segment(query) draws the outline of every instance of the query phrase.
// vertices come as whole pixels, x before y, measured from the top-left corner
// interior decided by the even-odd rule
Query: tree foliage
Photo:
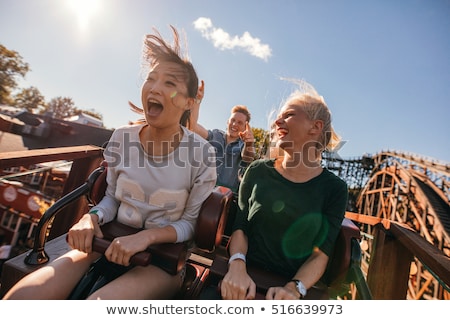
[[[36,112],[40,113],[51,112],[55,118],[62,119],[83,113],[87,114],[96,118],[102,120],[104,116],[92,109],[88,110],[83,110],[76,107],[74,101],[69,97],[56,97],[52,99],[47,103],[44,97],[36,87],[20,88],[18,84],[18,78],[24,78],[30,70],[29,64],[25,62],[18,52],[11,50],[0,44],[0,104],[15,106],[19,108],[23,108],[30,112]],[[19,91],[14,95],[11,93],[15,91]]]
[[[89,115],[102,121],[103,116],[93,110],[82,110],[76,107],[74,101],[71,99],[73,98],[63,97],[62,96],[51,99],[50,101],[46,106],[42,113],[47,112],[52,113],[53,117],[57,119],[63,119],[77,115],[79,115],[82,113]]]
[[[49,112],[52,113],[53,117],[57,119],[63,119],[74,115],[77,114],[77,109],[74,102],[71,98],[58,96],[60,97],[52,98],[50,101],[47,105],[45,112]]]
[[[11,92],[17,88],[18,84],[18,78],[24,78],[26,74],[30,69],[29,65],[25,62],[18,52],[8,49],[0,43],[0,104],[5,104],[12,105],[13,99],[11,96]]]
[[[97,119],[102,120],[103,120],[103,118],[102,114],[99,113],[94,110],[82,110],[83,113],[91,116]],[[81,110],[80,111],[81,113]]]
[[[261,128],[252,128],[253,135],[255,139],[255,146],[257,157],[257,158],[261,158],[264,156],[269,145],[269,133],[268,131]]]
[[[13,105],[19,108],[23,108],[32,113],[35,109],[44,108],[46,104],[44,97],[36,87],[30,87],[28,88],[23,88],[14,96],[14,100]]]

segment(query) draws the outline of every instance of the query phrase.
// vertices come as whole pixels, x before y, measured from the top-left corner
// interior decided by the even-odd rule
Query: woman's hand
[[[221,285],[221,294],[223,299],[228,300],[254,300],[256,293],[256,286],[254,282],[248,274],[246,270],[245,262],[241,260],[235,260],[229,265],[229,269],[227,273],[223,279]]]
[[[143,236],[141,232],[126,236],[115,238],[111,243],[105,252],[105,257],[110,261],[114,263],[126,266],[130,265],[130,260],[133,255],[139,252],[144,251],[148,248],[149,244],[147,238]]]
[[[70,229],[68,233],[68,237],[67,241],[71,248],[87,253],[92,253],[92,244],[94,235],[95,236],[103,239],[103,235],[99,225],[98,224],[98,216],[91,214],[84,214],[80,220],[74,225]]]
[[[204,81],[202,79],[201,82],[198,88],[198,89],[195,101],[198,105],[200,104],[204,96],[204,89],[205,89],[204,85]]]
[[[266,294],[266,300],[296,300],[300,299],[300,295],[298,291],[295,288],[295,286],[291,286],[287,283],[285,287],[273,287],[269,288]]]

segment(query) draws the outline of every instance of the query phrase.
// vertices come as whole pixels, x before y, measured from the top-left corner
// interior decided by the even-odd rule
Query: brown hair
[[[144,37],[143,58],[143,65],[147,65],[151,68],[160,61],[176,63],[183,69],[187,88],[187,95],[191,98],[196,98],[198,87],[198,76],[192,64],[189,60],[187,56],[182,54],[179,34],[175,27],[170,25],[173,35],[173,44],[171,45],[166,42],[158,31],[153,27],[154,34],[149,34]],[[180,120],[180,124],[184,126],[188,126],[190,119],[190,110],[186,110],[183,114]],[[136,112],[142,114],[144,109],[138,107],[129,101],[131,109]]]
[[[250,122],[251,118],[251,115],[247,107],[243,105],[236,105],[231,109],[231,113],[234,113],[238,112],[244,114],[247,118],[247,122]]]

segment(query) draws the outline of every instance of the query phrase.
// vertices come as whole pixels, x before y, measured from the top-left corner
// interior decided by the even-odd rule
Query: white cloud
[[[231,50],[235,48],[240,48],[254,56],[268,62],[268,58],[272,55],[272,50],[268,44],[263,44],[259,38],[253,38],[249,32],[245,31],[242,36],[232,36],[221,28],[217,28],[213,26],[211,19],[203,17],[200,17],[193,23],[195,28],[200,31],[203,37],[211,41],[215,47],[221,50]]]

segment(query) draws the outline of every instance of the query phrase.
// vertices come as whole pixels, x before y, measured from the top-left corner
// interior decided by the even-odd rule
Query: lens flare
[[[321,213],[310,213],[301,217],[291,225],[291,226],[286,232],[282,241],[282,247],[285,254],[288,258],[299,259],[304,258],[310,255],[313,251],[314,247],[319,247],[325,240],[329,227],[326,217],[325,219]]]

